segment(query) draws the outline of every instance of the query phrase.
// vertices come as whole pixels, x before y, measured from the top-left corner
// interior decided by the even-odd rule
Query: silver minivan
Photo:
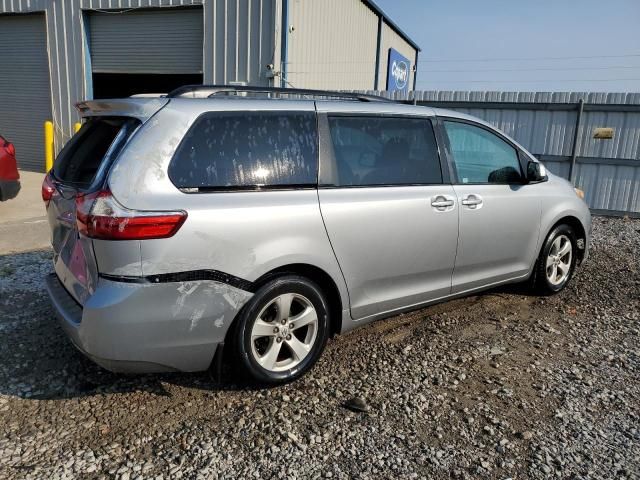
[[[182,88],[160,97],[86,101],[77,105],[85,123],[60,153],[42,188],[52,233],[55,273],[47,277],[47,290],[64,329],[78,349],[108,370],[124,372],[200,371],[226,360],[253,380],[274,385],[298,378],[314,365],[331,335],[343,333],[374,320],[507,283],[529,281],[542,295],[561,291],[588,254],[591,215],[580,194],[568,182],[549,173],[521,145],[483,121],[457,112],[396,103],[377,97],[341,93],[269,88],[199,86]]]

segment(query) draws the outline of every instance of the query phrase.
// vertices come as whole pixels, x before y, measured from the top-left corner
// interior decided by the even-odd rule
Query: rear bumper
[[[64,288],[55,274],[46,277],[46,287],[58,318],[63,328],[75,346],[88,357],[103,367],[114,372],[133,373],[144,373],[170,371],[205,371],[211,364],[217,345],[223,341],[233,319],[252,294],[225,284],[209,281],[164,283],[160,284],[116,282],[100,278],[96,289],[83,306],[79,305]]]
[[[0,180],[0,201],[5,201],[16,197],[19,192],[21,188],[20,180]]]

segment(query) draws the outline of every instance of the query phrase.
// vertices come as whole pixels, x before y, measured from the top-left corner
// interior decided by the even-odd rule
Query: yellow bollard
[[[80,122],[76,122],[74,125],[74,132],[77,133],[80,129],[82,125]]]
[[[44,125],[45,157],[45,167],[47,174],[53,166],[54,156],[54,129],[52,121],[45,121]]]

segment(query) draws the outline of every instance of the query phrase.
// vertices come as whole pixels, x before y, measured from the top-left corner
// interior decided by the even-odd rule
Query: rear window
[[[178,188],[221,189],[250,189],[264,187],[296,187],[315,186],[317,182],[317,126],[314,112],[211,112],[198,117],[179,146],[169,168],[169,177]]]
[[[53,174],[59,181],[80,186],[89,186],[93,181],[100,167],[105,160],[106,155],[112,145],[117,149],[116,138],[121,145],[126,138],[127,132],[131,132],[138,121],[127,117],[101,117],[89,119],[80,130],[64,147],[56,159],[53,170]],[[122,135],[118,136],[121,131]]]

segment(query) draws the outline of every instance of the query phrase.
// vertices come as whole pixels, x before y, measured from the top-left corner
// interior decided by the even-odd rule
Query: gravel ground
[[[206,374],[119,376],[102,370],[76,352],[56,324],[42,288],[42,276],[51,269],[48,251],[0,257],[0,440],[0,477],[5,478],[355,478],[640,478],[640,374],[639,351],[640,289],[640,221],[595,218],[591,258],[561,295],[544,298],[529,295],[522,287],[505,288],[382,321],[331,341],[317,367],[302,380],[282,388],[256,389],[235,385],[233,377],[221,388]],[[354,412],[344,407],[354,397],[365,401],[366,412]]]

